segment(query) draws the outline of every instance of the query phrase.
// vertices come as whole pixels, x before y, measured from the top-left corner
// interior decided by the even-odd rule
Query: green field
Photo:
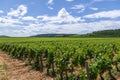
[[[26,65],[31,65],[32,68],[36,70],[38,70],[42,72],[45,71],[46,75],[50,76],[56,79],[57,80],[97,80],[95,79],[102,80],[117,80],[118,75],[120,71],[120,38],[0,38],[0,49],[6,52],[13,58],[15,58],[26,61]],[[46,72],[45,70],[46,68]]]

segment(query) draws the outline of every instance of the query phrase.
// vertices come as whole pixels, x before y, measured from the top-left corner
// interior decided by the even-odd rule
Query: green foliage
[[[68,80],[86,80],[87,76],[88,76],[86,71],[85,62],[88,61],[88,66],[90,78],[92,80],[96,80],[99,74],[100,75],[104,74],[107,71],[109,71],[111,76],[113,77],[112,74],[114,74],[110,71],[113,69],[113,66],[115,66],[117,71],[120,71],[119,69],[120,57],[120,39],[114,38],[71,38],[1,38],[0,41],[0,49],[8,53],[11,57],[24,60],[25,61],[27,61],[27,64],[32,66],[35,70],[45,70],[43,69],[47,68],[47,73],[53,77],[58,77],[55,79]]]
[[[95,62],[90,64],[89,63],[89,67],[90,79],[92,80],[96,80],[96,79],[98,75],[98,70],[97,65],[99,65]]]

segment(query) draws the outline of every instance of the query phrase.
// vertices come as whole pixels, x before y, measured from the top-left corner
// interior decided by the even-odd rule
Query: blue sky
[[[22,37],[39,34],[56,33],[61,34],[59,33],[72,34],[80,34],[89,33],[94,31],[112,29],[120,29],[120,0],[1,0],[0,3],[0,35],[5,35],[19,37],[23,36]]]

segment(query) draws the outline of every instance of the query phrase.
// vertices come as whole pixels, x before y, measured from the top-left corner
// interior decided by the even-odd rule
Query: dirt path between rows
[[[10,55],[8,55],[4,52],[0,50],[0,80],[54,80],[52,78],[48,77],[46,78],[44,74],[38,71],[32,70],[31,71],[30,66],[25,66],[25,62],[20,60],[14,59],[12,59],[8,56]]]

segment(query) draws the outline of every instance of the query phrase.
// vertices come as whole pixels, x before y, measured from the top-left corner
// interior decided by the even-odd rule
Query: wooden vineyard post
[[[87,74],[87,80],[90,80],[89,69],[87,59],[85,62],[85,67]]]

